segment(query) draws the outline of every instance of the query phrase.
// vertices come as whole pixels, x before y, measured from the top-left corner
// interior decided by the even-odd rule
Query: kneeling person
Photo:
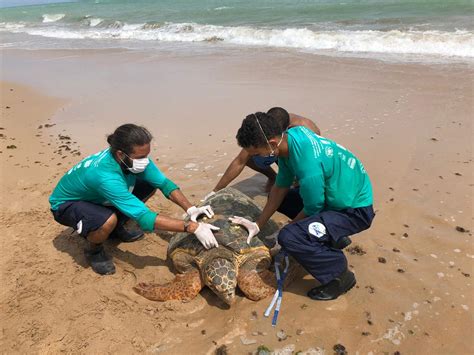
[[[354,274],[347,269],[347,260],[342,249],[351,243],[350,236],[369,228],[374,217],[372,190],[370,179],[359,159],[347,149],[333,141],[319,136],[305,127],[295,127],[285,130],[281,129],[272,117],[263,113],[255,113],[245,118],[237,134],[238,143],[251,156],[265,156],[271,153],[278,156],[279,169],[275,184],[270,193],[265,207],[255,223],[240,217],[233,219],[235,223],[241,224],[249,230],[249,239],[256,235],[274,213],[278,210],[292,219],[291,223],[282,228],[278,236],[278,241],[284,251],[292,256],[314,277],[320,282],[321,286],[314,288],[307,293],[310,298],[318,300],[331,300],[348,291],[356,282]],[[290,188],[295,178],[299,180],[299,188]]]
[[[228,186],[243,170],[245,166],[247,166],[255,171],[260,172],[268,178],[266,189],[268,192],[275,182],[276,173],[271,166],[273,163],[277,163],[279,157],[272,155],[263,157],[258,155],[251,156],[246,149],[242,149],[234,160],[230,164],[225,171],[225,172],[212,191],[205,196],[204,200],[211,196],[216,192]],[[273,117],[275,123],[282,127],[283,130],[298,126],[305,126],[320,136],[320,130],[318,127],[312,120],[292,113],[288,113],[284,108],[278,107],[273,107],[266,114]]]
[[[192,205],[174,182],[167,178],[149,158],[152,136],[146,128],[131,124],[126,124],[117,128],[107,139],[110,147],[84,159],[72,168],[62,177],[49,199],[54,219],[59,223],[73,228],[90,243],[85,250],[85,255],[93,270],[100,274],[112,274],[116,271],[112,260],[106,253],[102,243],[110,236],[114,236],[125,242],[133,242],[143,237],[143,231],[129,232],[124,228],[124,223],[130,218],[134,219],[144,231],[150,231],[157,229],[178,232],[193,232],[206,249],[218,246],[212,231],[220,229],[209,224],[195,222],[197,218],[202,213],[212,218],[213,212],[210,206],[197,207]],[[158,188],[166,197],[185,210],[190,218],[189,222],[160,215],[150,210],[144,202],[154,194]]]

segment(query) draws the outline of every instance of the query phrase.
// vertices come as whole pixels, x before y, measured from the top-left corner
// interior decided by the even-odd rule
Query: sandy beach
[[[273,350],[333,354],[335,344],[343,345],[349,354],[474,354],[473,329],[473,140],[473,71],[471,65],[397,64],[372,60],[335,58],[278,51],[241,50],[237,53],[192,56],[181,53],[154,53],[118,50],[44,50],[32,51],[3,49],[2,55],[0,147],[1,209],[0,353],[8,354],[21,353],[85,353],[248,354],[263,345]],[[132,288],[138,281],[170,282],[174,273],[165,252],[171,233],[148,233],[142,241],[129,244],[107,243],[118,270],[113,276],[100,277],[87,266],[82,250],[85,242],[71,229],[55,223],[49,210],[48,197],[60,177],[77,161],[106,147],[105,136],[120,124],[130,122],[146,125],[155,137],[151,155],[161,169],[195,204],[210,191],[239,149],[234,136],[246,114],[278,105],[316,121],[323,135],[351,149],[363,162],[372,180],[377,215],[372,228],[356,236],[346,255],[359,283],[352,291],[332,302],[314,302],[305,293],[317,283],[308,275],[296,280],[286,289],[277,328],[263,314],[271,299],[255,302],[240,296],[230,310],[206,288],[192,302],[152,302],[134,293]],[[233,186],[253,197],[261,205],[265,204],[265,178],[246,169]],[[177,218],[184,213],[158,193],[147,203],[152,209]],[[280,214],[274,218],[283,225],[287,220]]]

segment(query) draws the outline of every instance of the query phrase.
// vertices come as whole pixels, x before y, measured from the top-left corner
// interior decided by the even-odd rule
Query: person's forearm
[[[156,229],[168,231],[173,232],[184,232],[185,231],[184,221],[166,216],[158,215],[155,220],[154,227]],[[189,225],[187,229],[187,232],[194,233],[198,226],[198,223],[189,221]]]
[[[301,210],[298,214],[291,222],[291,223],[296,222],[303,219],[307,217],[303,210]]]
[[[241,173],[245,166],[245,160],[243,163],[239,158],[235,158],[231,163],[226,170],[224,174],[219,181],[213,190],[214,191],[216,192],[226,187],[227,186]]]
[[[169,197],[170,200],[181,207],[184,211],[186,211],[191,207],[193,206],[180,190],[181,189],[177,189],[173,191],[172,191]]]
[[[282,188],[274,185],[271,190],[266,204],[261,214],[256,222],[260,229],[262,228],[275,212],[279,207],[283,201],[289,190],[289,188]]]

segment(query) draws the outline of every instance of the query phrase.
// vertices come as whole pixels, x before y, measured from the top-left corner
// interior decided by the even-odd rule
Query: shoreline
[[[0,140],[2,183],[2,282],[1,351],[130,353],[163,351],[167,353],[212,353],[224,344],[231,353],[253,352],[260,344],[276,350],[293,344],[296,351],[322,347],[330,354],[335,344],[343,344],[350,353],[392,352],[471,353],[474,345],[468,341],[472,327],[471,275],[474,253],[472,242],[472,88],[468,86],[473,71],[461,69],[450,70],[356,62],[310,61],[263,57],[228,58],[228,63],[215,63],[206,58],[149,58],[137,53],[93,53],[73,58],[56,53],[24,53],[20,55],[5,51],[7,75],[29,85],[2,82],[2,107],[2,133],[8,138]],[[130,287],[141,281],[167,282],[174,276],[166,257],[168,233],[148,233],[144,240],[129,245],[108,243],[117,267],[117,274],[102,278],[86,267],[82,252],[83,241],[69,229],[56,224],[50,215],[47,198],[60,176],[82,158],[104,147],[106,135],[120,122],[116,113],[132,113],[156,135],[151,154],[160,169],[180,186],[192,202],[197,202],[211,189],[239,149],[233,136],[245,113],[278,105],[315,120],[323,134],[350,148],[362,160],[372,180],[377,214],[373,228],[352,238],[361,251],[347,252],[350,267],[356,274],[358,284],[350,293],[331,303],[311,302],[304,294],[316,282],[307,275],[287,288],[277,330],[262,315],[270,300],[255,303],[241,297],[231,309],[225,309],[207,289],[189,303],[149,301],[135,294]],[[246,169],[234,186],[265,204],[264,179]],[[147,203],[153,209],[178,218],[182,212],[159,194]],[[70,137],[71,150],[58,154],[59,134]],[[275,333],[282,328],[289,337],[279,342]],[[29,168],[15,167],[16,161],[29,159]],[[19,146],[6,158],[7,143]],[[256,340],[255,345],[244,345],[239,337]],[[68,155],[77,148],[82,156]],[[20,111],[21,99],[28,105]],[[56,126],[44,129],[45,122]],[[461,233],[456,227],[471,231]],[[198,166],[185,168],[190,162]]]

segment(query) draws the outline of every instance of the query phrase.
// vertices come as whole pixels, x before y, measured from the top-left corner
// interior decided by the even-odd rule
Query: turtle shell
[[[253,221],[257,219],[262,211],[258,205],[249,197],[236,189],[230,188],[226,188],[221,190],[206,200],[202,205],[210,204],[215,214],[213,218],[202,217],[197,220],[212,224],[220,228],[220,230],[214,233],[220,248],[225,248],[237,254],[242,254],[250,252],[255,248],[265,246],[270,248],[275,244],[275,240],[268,240],[265,238],[272,234],[278,230],[278,226],[273,220],[269,220],[256,237],[253,238],[249,246],[246,241],[248,234],[247,230],[239,225],[233,224],[227,218],[237,216],[241,216]],[[170,255],[176,250],[184,251],[192,255],[196,255],[206,250],[193,234],[187,233],[178,233],[169,241],[168,255]]]

